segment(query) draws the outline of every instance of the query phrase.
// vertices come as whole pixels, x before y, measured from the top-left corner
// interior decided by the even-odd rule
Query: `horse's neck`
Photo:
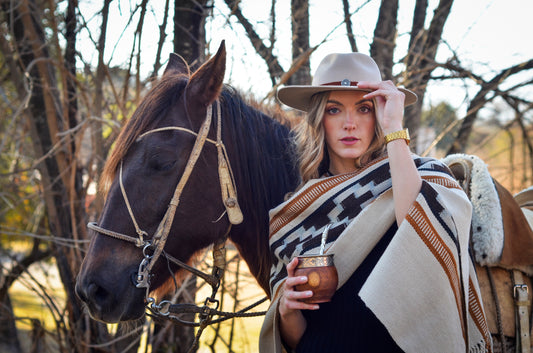
[[[269,294],[269,283],[271,259],[268,243],[269,230],[268,225],[268,211],[282,202],[286,193],[293,190],[297,182],[297,176],[291,162],[290,142],[287,135],[288,130],[280,131],[273,123],[271,127],[267,121],[266,125],[258,125],[258,132],[252,136],[247,136],[241,135],[242,139],[236,139],[232,158],[236,166],[234,170],[240,205],[244,215],[244,220],[242,224],[234,228],[231,238],[238,248],[241,255],[248,265],[251,272],[265,292]],[[250,135],[250,131],[245,132]]]

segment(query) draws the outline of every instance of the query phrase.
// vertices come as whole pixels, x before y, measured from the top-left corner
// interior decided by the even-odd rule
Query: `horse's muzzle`
[[[144,298],[145,291],[137,288],[133,285],[130,279],[135,274],[124,276],[124,281],[111,283],[106,283],[97,277],[87,276],[80,275],[76,284],[75,290],[78,297],[86,306],[92,318],[96,320],[108,323],[115,323],[125,321],[137,320],[143,316],[145,311]]]

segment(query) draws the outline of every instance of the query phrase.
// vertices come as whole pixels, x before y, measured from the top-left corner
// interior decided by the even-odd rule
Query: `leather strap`
[[[221,121],[221,109],[220,104],[217,104],[217,114],[218,118],[217,129],[217,141],[216,145],[218,153],[218,168],[222,197],[230,223],[236,225],[243,222],[243,215],[238,203],[234,177],[231,169],[228,163],[229,159],[223,143],[222,144]]]
[[[156,261],[161,254],[166,243],[167,238],[170,232],[175,213],[180,201],[181,194],[191,174],[202,151],[210,128],[212,117],[212,105],[207,106],[207,112],[206,117],[199,131],[192,151],[186,164],[185,169],[177,185],[172,198],[169,203],[167,210],[163,218],[153,237],[154,254],[152,259],[146,267],[147,272],[150,272]]]
[[[515,302],[516,314],[516,348],[517,348],[516,352],[523,353],[531,353],[531,341],[529,319],[529,309],[530,305],[528,295],[529,289],[525,282],[521,271],[517,270],[513,270],[513,294]]]

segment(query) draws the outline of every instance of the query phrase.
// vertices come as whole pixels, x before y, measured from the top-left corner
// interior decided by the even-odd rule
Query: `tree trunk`
[[[174,27],[174,52],[182,56],[189,64],[193,70],[205,61],[205,47],[206,43],[205,34],[205,21],[207,14],[207,5],[210,0],[198,0],[194,1],[186,0],[175,0]]]
[[[411,31],[411,34],[409,44],[409,48],[406,59],[406,63],[407,67],[412,67],[420,58],[422,51],[422,47],[424,42],[423,38],[425,38],[425,24],[427,11],[428,1],[426,0],[416,0]]]
[[[382,79],[385,80],[392,80],[393,78],[392,72],[394,51],[395,47],[395,41],[397,33],[398,0],[382,0],[377,23],[374,33],[374,38],[370,50],[370,55],[376,62],[381,71]]]
[[[92,114],[97,117],[102,117],[103,115],[104,100],[103,85],[106,74],[106,66],[104,60],[105,45],[108,21],[109,17],[109,7],[112,0],[104,0],[102,11],[101,9],[102,23],[100,29],[100,35],[98,41],[98,62],[96,70],[96,75],[94,85],[94,98]],[[94,152],[96,164],[95,165],[96,170],[101,171],[104,165],[106,156],[106,151],[103,136],[103,132],[102,121],[95,121],[91,123],[91,146]],[[99,212],[103,207],[103,200],[97,199],[99,203],[96,208]]]
[[[40,172],[43,198],[46,209],[49,234],[59,238],[73,240],[73,234],[78,234],[85,223],[83,199],[78,199],[79,184],[81,177],[80,171],[74,162],[75,156],[75,146],[71,136],[63,134],[69,126],[69,117],[63,115],[54,65],[54,59],[49,55],[48,44],[38,11],[38,7],[33,0],[22,0],[14,7],[9,9],[12,15],[7,17],[14,20],[9,24],[13,30],[13,36],[17,51],[20,56],[21,72],[26,72],[31,82],[31,95],[27,109],[28,123],[33,143],[35,160],[43,160],[37,165]],[[82,337],[91,337],[90,342],[98,342],[99,333],[105,332],[105,325],[93,325],[93,330],[85,326],[86,316],[74,292],[75,277],[81,264],[81,258],[75,250],[52,243],[51,247],[58,266],[59,274],[66,294],[67,310],[67,325],[70,329],[67,343],[69,352],[84,352],[88,350],[87,346],[82,344]],[[76,115],[75,111],[69,109],[75,109],[74,101],[68,101],[69,113]],[[89,329],[91,334],[87,335]]]
[[[427,5],[427,0],[417,0],[414,12],[410,46],[406,62],[406,79],[404,84],[418,95],[418,101],[414,104],[406,108],[405,121],[405,125],[410,129],[412,140],[412,144],[416,149],[417,132],[420,125],[423,101],[428,82],[434,69],[436,68],[435,59],[437,51],[442,35],[443,29],[452,7],[453,0],[440,0],[439,4],[434,13],[429,29],[426,31],[422,29],[423,23],[426,17]]]
[[[292,42],[292,58],[293,62],[297,61],[301,56],[308,52],[310,48],[309,41],[309,4],[308,0],[291,0],[291,12],[292,34],[293,41]],[[310,64],[308,60],[306,60],[291,77],[287,83],[290,85],[305,85],[311,83]]]
[[[343,4],[344,20],[346,27],[347,35],[350,46],[352,52],[358,52],[355,36],[353,32],[353,28],[351,20],[350,8],[348,0],[342,0]]]

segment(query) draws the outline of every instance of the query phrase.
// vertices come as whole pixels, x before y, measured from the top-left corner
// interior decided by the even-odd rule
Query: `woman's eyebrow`
[[[363,103],[369,102],[373,104],[373,103],[372,99],[361,99],[361,100],[355,103],[355,105],[359,105]]]
[[[327,104],[331,104],[329,103],[335,104],[342,105],[342,103],[336,100],[330,99],[328,99],[327,102]]]
[[[373,104],[373,103],[372,99],[362,99],[354,103],[354,105],[359,105],[364,103],[369,102]],[[343,105],[342,103],[336,100],[332,99],[328,99],[327,103],[330,104],[330,103],[334,104]]]

